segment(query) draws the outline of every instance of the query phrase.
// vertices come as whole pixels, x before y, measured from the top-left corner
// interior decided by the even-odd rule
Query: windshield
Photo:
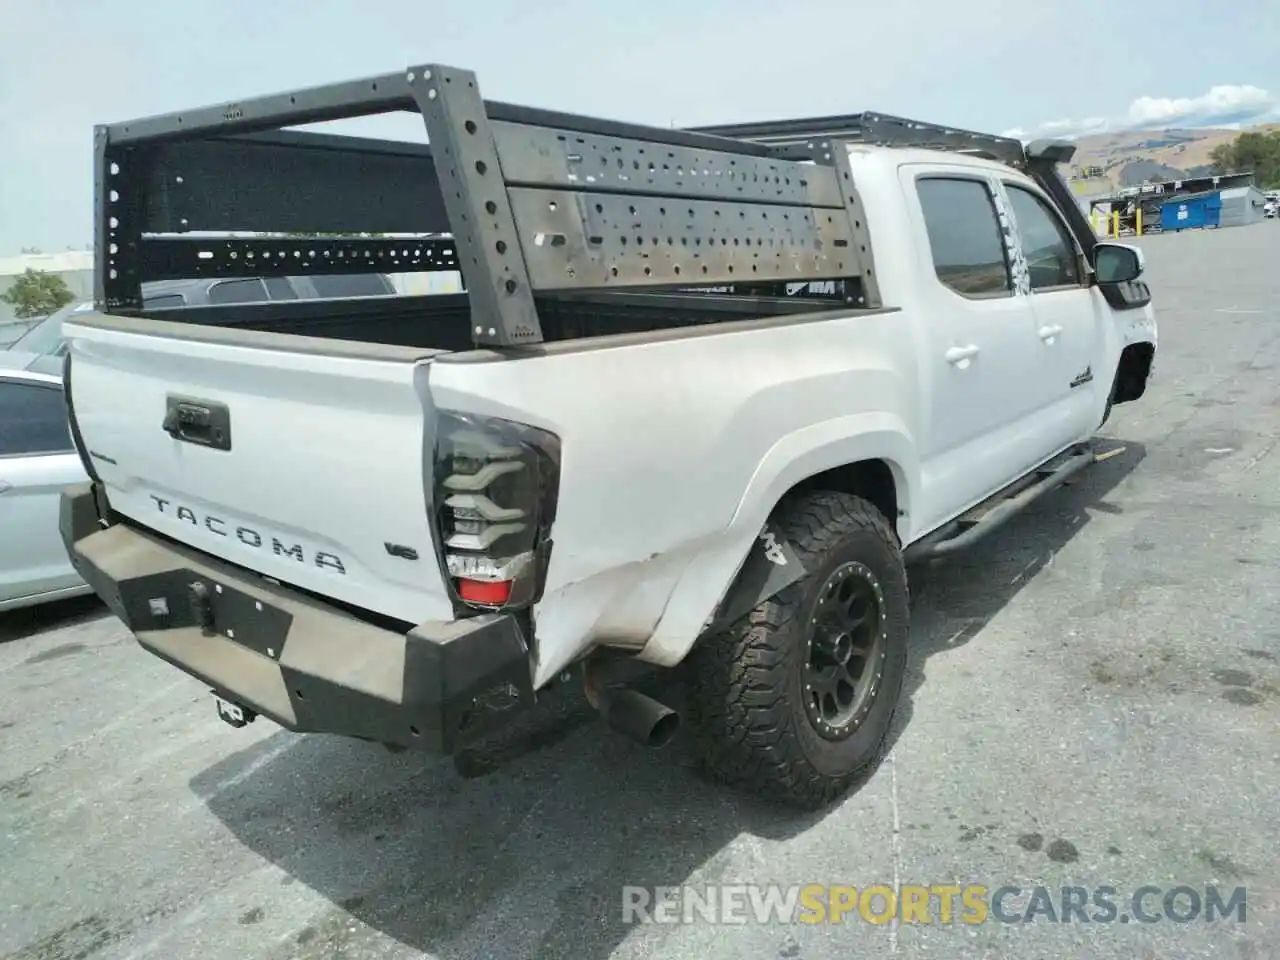
[[[42,355],[56,354],[62,343],[61,329],[63,321],[72,314],[92,310],[93,306],[92,302],[74,302],[65,306],[38,323],[10,345],[11,350]]]

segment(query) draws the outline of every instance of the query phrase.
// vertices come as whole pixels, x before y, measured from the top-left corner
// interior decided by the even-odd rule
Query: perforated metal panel
[[[831,169],[807,163],[685,147],[628,138],[591,134],[506,122],[491,123],[505,179],[509,186],[539,186],[601,191],[819,206],[841,206],[842,199]]]
[[[858,292],[855,302],[864,307],[877,308],[883,305],[874,264],[874,251],[866,221],[866,213],[852,172],[847,148],[842,142],[822,141],[813,146],[813,155],[833,164],[835,178],[843,199],[845,220],[851,232],[851,240],[857,260]]]
[[[97,295],[109,309],[140,310],[139,283],[171,276],[345,272],[353,263],[361,270],[459,268],[467,282],[475,343],[496,346],[531,344],[542,340],[534,293],[568,289],[743,284],[762,290],[819,280],[866,294],[868,307],[877,303],[864,215],[844,157],[788,143],[785,147],[483,101],[474,73],[436,64],[385,75],[101,127],[97,159]],[[415,108],[424,118],[430,145],[383,145],[298,131],[263,133],[283,126]],[[262,237],[209,246],[193,237],[149,236],[215,229],[295,235],[282,242]],[[448,233],[453,243],[343,238],[321,243],[315,233]]]
[[[463,274],[471,297],[474,338],[477,344],[504,346],[543,341],[528,275],[520,251],[494,137],[474,73],[432,63],[412,69],[406,74],[410,89],[423,116],[436,163],[436,170]]]
[[[689,283],[839,277],[858,273],[849,223],[842,209],[582,193],[514,187],[508,192],[531,282],[537,290]]]
[[[142,268],[149,280],[228,276],[281,276],[303,274],[335,274],[458,270],[458,263],[453,240],[447,237],[406,238],[375,238],[283,237],[279,238],[145,238],[142,243]]]
[[[94,299],[101,309],[135,309],[141,306],[139,266],[141,227],[141,214],[144,204],[140,173],[142,165],[134,150],[112,146],[106,126],[98,126],[95,130],[95,262]]]

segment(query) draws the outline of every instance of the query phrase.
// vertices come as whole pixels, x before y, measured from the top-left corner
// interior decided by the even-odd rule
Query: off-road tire
[[[692,745],[707,773],[716,780],[795,807],[814,810],[832,803],[881,760],[901,693],[906,668],[909,618],[907,578],[897,537],[884,516],[872,504],[851,495],[823,491],[781,505],[774,518],[775,527],[796,552],[808,575],[759,605],[726,631],[702,638],[689,656],[690,686],[687,708]],[[878,686],[864,719],[845,740],[833,741],[820,735],[805,706],[804,692],[809,640],[807,631],[822,588],[833,573],[850,562],[861,564],[871,575],[882,604],[881,619],[885,649]]]

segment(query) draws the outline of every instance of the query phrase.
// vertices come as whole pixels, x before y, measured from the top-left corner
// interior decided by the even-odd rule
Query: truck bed
[[[473,349],[470,302],[466,293],[165,308],[141,311],[143,318],[237,331],[252,331],[437,351],[465,351]],[[749,322],[831,311],[842,304],[818,298],[712,294],[686,291],[665,293],[602,292],[539,297],[536,301],[545,343],[590,338],[685,330],[692,327]]]

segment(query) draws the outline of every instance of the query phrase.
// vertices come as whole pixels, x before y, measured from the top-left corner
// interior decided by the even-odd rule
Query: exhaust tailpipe
[[[623,689],[618,691],[606,690],[601,692],[597,707],[606,723],[615,730],[637,742],[651,748],[661,748],[671,741],[679,727],[679,716],[675,711],[650,697],[632,689]]]

